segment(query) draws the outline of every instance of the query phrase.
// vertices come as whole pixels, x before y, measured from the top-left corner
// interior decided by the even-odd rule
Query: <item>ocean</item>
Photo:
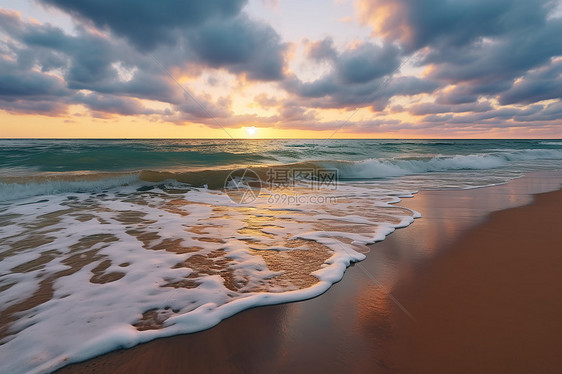
[[[87,359],[109,351],[166,336],[203,330],[238,312],[256,306],[302,300],[320,295],[343,277],[347,266],[368,256],[369,244],[382,240],[397,228],[409,226],[421,214],[400,206],[401,199],[413,197],[419,190],[466,189],[504,184],[533,171],[562,169],[562,140],[19,140],[0,139],[0,357],[5,371],[15,373],[48,372],[69,363]]]

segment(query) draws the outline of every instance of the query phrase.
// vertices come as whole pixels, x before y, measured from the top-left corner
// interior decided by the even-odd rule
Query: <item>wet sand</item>
[[[438,258],[411,282],[398,289],[395,296],[408,307],[408,311],[415,316],[417,324],[402,318],[403,323],[398,322],[393,347],[393,361],[405,372],[449,373],[453,367],[456,373],[490,372],[495,373],[559,373],[562,369],[562,231],[558,216],[562,210],[562,191],[536,195],[536,200],[532,205],[498,212],[491,215],[489,221],[470,232],[457,243],[450,254]]]
[[[425,191],[399,204],[420,211],[424,217],[405,229],[399,230],[383,241],[372,246],[366,260],[349,268],[341,281],[320,297],[302,302],[250,309],[230,318],[211,329],[198,333],[161,339],[129,349],[117,351],[86,362],[62,368],[61,373],[133,373],[306,372],[404,373],[417,372],[554,372],[562,366],[559,350],[562,345],[562,232],[557,221],[562,207],[562,191],[537,196],[533,205],[530,194],[559,189],[562,173],[536,174],[502,186],[464,191]],[[489,213],[519,205],[524,207]]]

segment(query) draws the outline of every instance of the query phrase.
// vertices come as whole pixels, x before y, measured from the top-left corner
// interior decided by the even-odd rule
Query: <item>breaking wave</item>
[[[488,153],[446,156],[441,155],[429,158],[393,159],[383,159],[371,158],[358,161],[347,161],[333,160],[302,162],[290,164],[251,167],[264,182],[268,177],[268,172],[275,169],[309,169],[320,168],[337,169],[340,179],[374,179],[398,177],[415,174],[467,170],[486,170],[506,167],[513,163],[540,160],[562,160],[562,150],[550,149],[509,150]],[[0,179],[0,201],[14,200],[33,196],[80,192],[98,192],[115,187],[131,184],[157,184],[171,179],[194,187],[206,187],[212,189],[223,189],[225,180],[232,169],[221,168],[207,170],[177,171],[144,170],[132,173],[63,174],[52,176],[37,176]]]
[[[99,192],[112,188],[129,184],[134,183],[140,180],[138,174],[129,174],[109,177],[105,174],[100,175],[77,175],[61,177],[42,177],[20,178],[14,179],[9,182],[0,182],[0,202],[5,201],[16,200],[34,196],[53,195],[64,193]]]

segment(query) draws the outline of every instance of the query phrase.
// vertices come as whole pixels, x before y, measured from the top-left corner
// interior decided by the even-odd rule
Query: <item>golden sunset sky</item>
[[[280,1],[270,0],[142,1],[0,0],[0,137],[63,138],[443,138],[562,138],[562,22],[560,1],[494,0],[374,0]]]

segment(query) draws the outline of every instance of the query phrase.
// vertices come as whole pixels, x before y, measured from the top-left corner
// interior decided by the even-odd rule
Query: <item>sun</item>
[[[257,130],[258,129],[254,126],[250,126],[252,127],[246,127],[245,129],[248,136],[254,136],[256,134]]]

